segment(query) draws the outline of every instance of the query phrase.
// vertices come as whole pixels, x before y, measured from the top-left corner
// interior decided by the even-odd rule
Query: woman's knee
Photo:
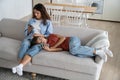
[[[32,57],[40,52],[42,49],[40,46],[36,45],[32,47],[27,51],[27,54],[31,56]]]
[[[23,40],[21,45],[24,46],[30,46],[30,40],[25,39]]]

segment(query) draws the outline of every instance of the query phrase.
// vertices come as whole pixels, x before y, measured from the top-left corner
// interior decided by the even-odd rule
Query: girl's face
[[[33,13],[36,18],[37,19],[41,19],[41,12],[35,9],[34,8]]]
[[[38,37],[37,39],[37,43],[47,43],[47,40],[43,37]]]

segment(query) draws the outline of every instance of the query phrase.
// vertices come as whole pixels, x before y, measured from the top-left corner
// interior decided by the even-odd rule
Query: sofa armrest
[[[0,32],[0,37],[2,37],[2,32]]]

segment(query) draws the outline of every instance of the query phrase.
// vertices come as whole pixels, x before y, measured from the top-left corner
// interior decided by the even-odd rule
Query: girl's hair
[[[37,44],[37,42],[38,36],[36,36],[32,39],[31,43],[31,47]]]
[[[46,25],[48,23],[45,21],[50,20],[50,17],[46,10],[46,9],[43,4],[39,3],[35,5],[33,9],[33,10],[36,9],[38,11],[40,11],[42,20],[43,20],[43,24]],[[35,18],[34,12],[33,11],[33,16],[31,17]]]

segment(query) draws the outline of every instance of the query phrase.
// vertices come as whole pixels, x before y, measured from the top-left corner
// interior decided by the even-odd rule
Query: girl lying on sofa
[[[42,37],[41,34],[36,34],[36,36],[32,39],[31,43],[31,47],[35,45],[39,46],[41,49],[41,46],[44,50],[52,52],[59,51],[69,51],[70,54],[74,56],[81,57],[92,57],[97,55],[101,57],[100,58],[104,60],[105,63],[107,60],[107,56],[102,48],[98,48],[98,49],[86,46],[82,46],[81,43],[80,39],[77,37],[66,37],[56,34],[50,34],[46,39],[43,35]],[[20,65],[24,66],[21,68],[23,69],[23,67],[30,62],[32,58],[33,57],[28,54],[25,54],[25,56],[22,61],[19,65]],[[23,70],[21,70],[19,70],[19,73],[23,74]],[[21,74],[20,76],[22,76]]]
[[[97,49],[90,47],[86,46],[82,46],[81,43],[80,39],[77,37],[66,37],[56,34],[50,34],[47,38],[43,37],[38,35],[39,36],[34,37],[31,44],[34,45],[38,44],[43,43],[43,49],[47,51],[53,52],[54,51],[69,51],[70,54],[78,57],[92,57],[97,55],[101,57],[99,58],[102,58],[104,61],[105,63],[107,60],[107,56],[102,48]]]

